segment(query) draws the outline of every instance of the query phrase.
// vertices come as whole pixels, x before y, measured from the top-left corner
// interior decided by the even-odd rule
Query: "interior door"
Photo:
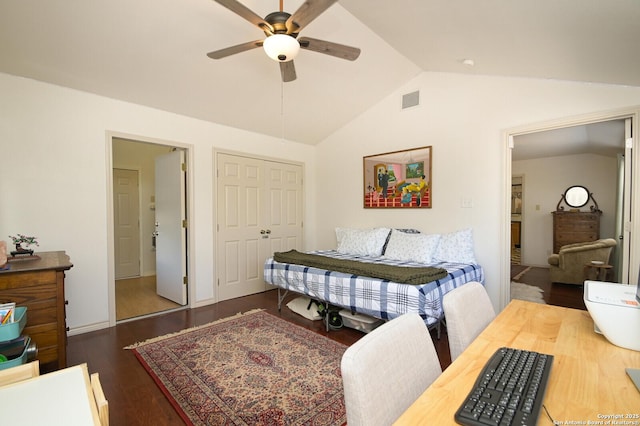
[[[140,276],[140,235],[139,212],[139,189],[138,174],[137,170],[113,169],[114,220],[115,262],[115,279],[119,279]]]
[[[293,164],[265,161],[265,188],[266,198],[265,225],[268,238],[263,239],[265,252],[261,256],[261,267],[267,258],[272,256],[275,251],[287,251],[293,249],[302,250],[302,237],[303,215],[302,208],[303,204],[302,195],[302,166]]]
[[[184,154],[183,150],[178,150],[155,158],[155,177],[156,263],[156,276],[157,294],[181,305],[187,304],[186,265],[186,229],[185,225],[186,213]]]
[[[217,163],[218,184],[217,209],[218,246],[217,253],[218,301],[225,300],[259,292],[264,290],[262,268],[258,268],[261,239],[267,235],[259,232],[264,231],[262,211],[262,193],[263,177],[262,160],[219,153]]]
[[[300,248],[302,244],[302,176],[301,166],[221,153],[218,152],[216,161],[217,169],[217,266],[218,300],[220,301],[265,291],[268,287],[263,278],[263,266],[266,259],[276,251]]]
[[[632,119],[628,117],[625,121],[625,145],[624,168],[623,202],[622,211],[622,223],[623,221],[622,233],[619,235],[621,252],[618,256],[620,260],[620,276],[618,282],[629,283],[630,275],[629,267],[631,235],[631,208],[633,195],[631,186],[632,182],[631,170],[632,162],[632,150],[633,146],[632,129]]]

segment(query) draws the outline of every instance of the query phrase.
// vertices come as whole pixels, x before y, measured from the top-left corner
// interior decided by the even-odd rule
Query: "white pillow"
[[[390,230],[389,228],[362,229],[336,228],[337,250],[339,253],[370,256],[380,256],[385,242]]]
[[[434,255],[434,261],[476,264],[473,247],[473,237],[471,228],[467,228],[462,230],[442,235]]]
[[[433,259],[433,255],[440,239],[440,235],[436,234],[406,233],[393,229],[383,257],[395,260],[404,261],[413,261],[421,263],[432,263]]]
[[[289,309],[298,314],[310,320],[318,320],[323,319],[318,312],[318,306],[313,302],[308,310],[307,307],[309,306],[310,300],[308,297],[301,296],[296,298],[292,300],[286,305]]]

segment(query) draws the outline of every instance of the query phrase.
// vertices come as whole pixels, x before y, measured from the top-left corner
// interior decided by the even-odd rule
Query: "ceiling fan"
[[[283,11],[283,0],[280,0],[280,10],[269,14],[264,19],[236,0],[214,0],[218,3],[255,25],[266,34],[266,39],[252,41],[229,47],[208,53],[207,56],[213,59],[219,59],[262,46],[269,57],[279,62],[283,82],[289,82],[296,79],[296,73],[293,61],[300,48],[325,54],[352,61],[358,58],[361,49],[327,41],[304,37],[298,39],[299,32],[328,8],[338,0],[306,0],[293,15]]]

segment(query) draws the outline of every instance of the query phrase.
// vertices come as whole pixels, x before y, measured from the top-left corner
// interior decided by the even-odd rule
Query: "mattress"
[[[333,250],[309,252],[314,254],[371,263],[381,263],[409,267],[422,267],[427,266],[443,268],[448,272],[446,277],[427,283],[416,285],[403,284],[381,279],[332,271],[294,264],[276,262],[272,257],[266,260],[264,267],[264,280],[268,283],[284,289],[304,294],[313,299],[320,300],[359,313],[386,320],[392,319],[406,313],[418,312],[427,325],[433,325],[442,318],[442,298],[444,294],[468,282],[475,281],[484,283],[484,273],[481,265],[444,262],[425,264],[392,260],[387,258],[343,254]]]

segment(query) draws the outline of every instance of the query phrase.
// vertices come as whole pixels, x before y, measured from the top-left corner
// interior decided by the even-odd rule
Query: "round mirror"
[[[570,187],[566,190],[564,195],[566,204],[574,208],[579,208],[587,204],[590,197],[587,188],[579,185],[575,185]]]

